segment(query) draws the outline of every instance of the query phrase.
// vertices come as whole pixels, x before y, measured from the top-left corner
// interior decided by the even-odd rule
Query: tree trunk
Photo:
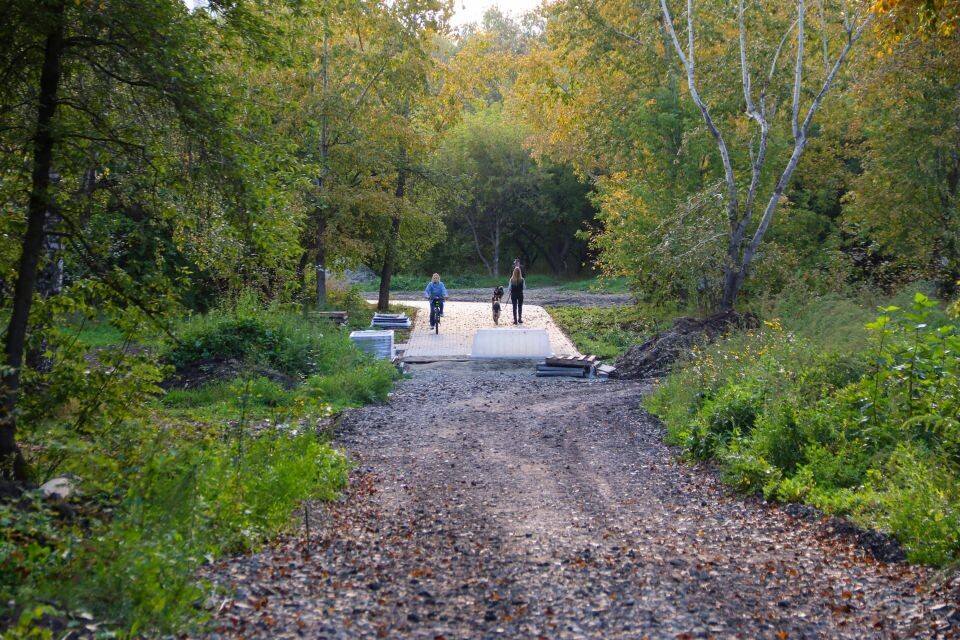
[[[396,202],[395,212],[392,218],[390,232],[385,253],[378,298],[377,309],[382,312],[387,311],[389,306],[390,284],[394,269],[402,219],[403,201],[405,194],[405,186],[407,174],[406,159],[406,148],[402,144],[399,151],[399,161],[396,190],[395,192]]]
[[[26,231],[24,235],[5,347],[5,367],[2,372],[3,402],[0,412],[0,476],[22,481],[28,478],[28,468],[16,441],[16,419],[15,415],[30,309],[38,275],[38,265],[43,246],[45,218],[51,201],[50,180],[54,139],[51,125],[56,112],[64,34],[64,0],[50,4],[50,26],[46,37],[38,98],[37,126],[33,141],[33,162]]]
[[[323,308],[327,302],[326,273],[326,250],[325,243],[326,217],[327,213],[323,201],[329,158],[329,117],[327,111],[328,106],[326,102],[329,82],[328,17],[324,15],[321,77],[323,108],[321,123],[320,158],[320,174],[317,179],[318,195],[318,203],[314,210],[314,215],[316,223],[316,257],[315,262],[316,284],[316,300],[317,308]]]
[[[49,206],[45,215],[44,235],[42,243],[42,254],[45,258],[44,265],[40,272],[37,284],[37,292],[45,299],[62,293],[64,274],[63,248],[64,249],[63,237],[59,232],[59,228],[62,218],[57,211],[51,197]],[[55,173],[51,173],[50,180],[52,185],[56,185],[59,181],[59,176]]]
[[[316,302],[319,309],[325,306],[327,302],[326,273],[325,263],[326,257],[325,239],[326,221],[321,213],[316,218],[317,223],[316,238],[315,270],[316,276]]]
[[[307,249],[303,252],[296,268],[296,276],[299,287],[300,295],[305,302],[307,299],[305,278],[306,268],[309,263],[310,253]]]

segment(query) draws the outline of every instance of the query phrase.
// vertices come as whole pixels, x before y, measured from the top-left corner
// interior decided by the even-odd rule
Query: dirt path
[[[643,384],[532,378],[529,369],[505,369],[494,363],[440,363],[416,368],[412,379],[402,381],[390,403],[350,412],[339,424],[337,441],[359,458],[350,493],[339,504],[313,512],[314,532],[320,512],[325,514],[323,537],[306,545],[304,531],[257,555],[215,567],[214,577],[234,591],[216,613],[219,637],[398,638],[857,638],[958,637],[958,612],[944,594],[928,587],[929,570],[875,562],[849,540],[830,533],[818,522],[794,519],[779,508],[729,495],[710,471],[675,463],[674,451],[663,445],[660,425],[637,407]]]

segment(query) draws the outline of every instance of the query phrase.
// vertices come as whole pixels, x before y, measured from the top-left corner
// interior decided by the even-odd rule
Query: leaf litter
[[[230,594],[213,605],[213,637],[224,638],[698,638],[960,638],[960,579],[940,579],[928,568],[878,560],[853,536],[826,518],[730,493],[712,469],[678,463],[675,450],[662,443],[663,427],[638,406],[647,386],[641,382],[533,378],[528,368],[472,363],[441,363],[417,367],[412,378],[401,382],[389,403],[351,411],[339,423],[335,440],[358,460],[348,491],[337,503],[306,505],[301,529],[256,554],[234,558],[211,567],[206,575]]]

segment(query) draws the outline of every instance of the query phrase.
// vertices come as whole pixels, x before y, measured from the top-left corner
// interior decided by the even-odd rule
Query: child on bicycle
[[[439,298],[440,304],[440,315],[443,316],[444,300],[447,296],[447,290],[442,282],[438,273],[434,273],[431,280],[427,285],[424,291],[426,297],[432,302],[434,298]]]

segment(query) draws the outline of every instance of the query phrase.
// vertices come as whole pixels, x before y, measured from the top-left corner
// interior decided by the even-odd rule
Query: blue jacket
[[[447,297],[447,290],[442,282],[435,283],[431,281],[426,287],[424,291],[426,298],[432,299],[435,297],[439,297],[443,298]]]

